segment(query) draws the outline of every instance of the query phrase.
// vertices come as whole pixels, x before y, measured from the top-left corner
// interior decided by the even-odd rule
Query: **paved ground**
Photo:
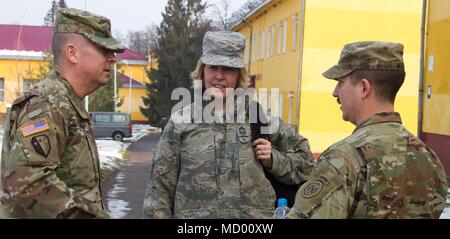
[[[128,149],[128,161],[111,180],[104,189],[106,197],[106,205],[113,218],[134,219],[138,219],[143,217],[143,211],[142,211],[145,189],[148,179],[149,168],[152,160],[153,155],[152,151],[159,139],[160,133],[156,133],[154,134],[150,134],[131,144]]]

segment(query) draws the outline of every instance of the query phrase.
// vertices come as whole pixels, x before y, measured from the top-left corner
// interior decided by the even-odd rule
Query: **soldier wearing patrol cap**
[[[439,218],[445,206],[445,199],[447,192],[447,179],[441,163],[433,151],[406,129],[402,124],[399,113],[394,112],[394,103],[395,97],[405,78],[403,58],[403,45],[398,43],[382,42],[356,42],[344,46],[338,64],[323,73],[324,77],[338,81],[333,93],[341,107],[343,119],[357,126],[352,135],[336,143],[323,152],[318,160],[318,164],[313,170],[311,178],[301,187],[296,196],[296,202],[287,218]]]
[[[144,202],[144,218],[269,218],[273,215],[276,196],[270,182],[265,176],[264,170],[283,182],[293,184],[304,182],[314,163],[307,139],[297,134],[296,130],[281,123],[275,133],[268,135],[268,139],[260,138],[252,142],[253,133],[246,114],[246,122],[233,123],[217,120],[212,123],[196,123],[192,118],[191,123],[181,123],[177,120],[179,116],[178,112],[173,114],[166,126],[156,149]],[[228,112],[226,102],[233,97],[227,89],[246,88],[248,75],[244,67],[243,55],[246,39],[239,33],[226,31],[206,32],[203,43],[203,54],[198,62],[196,70],[191,75],[193,79],[202,81],[205,93],[209,91],[210,95],[223,100],[222,110],[216,109],[214,117],[225,119],[225,112],[236,116],[237,112],[236,107]],[[200,110],[193,104],[187,107],[193,111]],[[203,99],[203,107],[211,101]]]
[[[100,166],[98,153],[92,130],[89,115],[83,106],[83,98],[101,86],[107,84],[112,65],[117,61],[114,52],[124,52],[124,47],[111,37],[111,28],[109,19],[84,11],[73,9],[61,9],[57,13],[52,44],[54,59],[54,70],[49,78],[40,82],[14,101],[7,118],[2,152],[0,196],[0,218],[108,218],[102,200],[102,194],[100,186]]]

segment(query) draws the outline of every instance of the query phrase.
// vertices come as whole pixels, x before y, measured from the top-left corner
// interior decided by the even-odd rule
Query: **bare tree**
[[[230,1],[228,0],[224,0],[217,4],[217,3],[212,5],[212,13],[214,14],[213,19],[214,27],[219,29],[221,30],[225,30],[230,28],[233,22],[231,18],[230,9],[229,10],[230,5]]]
[[[233,12],[230,18],[231,24],[232,25],[233,25],[239,21],[242,20],[243,17],[261,4],[267,0],[246,0],[246,1],[237,11]]]
[[[139,31],[128,31],[125,36],[121,31],[114,31],[114,36],[124,45],[128,48],[138,53],[146,56],[151,54],[157,46],[158,42],[157,26],[153,24],[151,25],[144,28],[146,29]]]

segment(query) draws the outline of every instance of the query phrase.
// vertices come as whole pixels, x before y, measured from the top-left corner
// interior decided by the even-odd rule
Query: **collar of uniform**
[[[368,119],[362,122],[358,125],[354,131],[355,132],[364,127],[374,124],[389,122],[396,122],[401,124],[402,123],[401,118],[399,113],[395,112],[379,112],[381,113],[376,113],[376,114],[372,116]]]
[[[57,71],[55,69],[52,73],[51,78],[54,79],[59,80],[65,87],[67,91],[68,97],[70,101],[74,108],[75,108],[82,118],[86,119],[90,119],[89,118],[88,114],[83,105],[83,101],[76,93],[72,87],[67,79],[61,74]]]

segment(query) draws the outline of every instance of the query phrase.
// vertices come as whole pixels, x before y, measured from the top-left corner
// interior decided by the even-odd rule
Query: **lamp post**
[[[114,112],[117,112],[117,65],[115,62],[114,67]]]

